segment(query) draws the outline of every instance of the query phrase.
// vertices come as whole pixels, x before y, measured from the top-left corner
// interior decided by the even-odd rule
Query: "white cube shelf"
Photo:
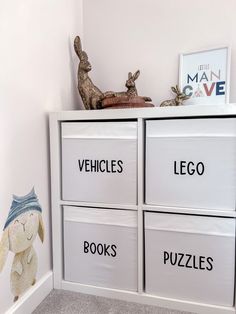
[[[213,118],[211,119],[186,119],[164,120],[152,120],[146,122],[146,204],[165,206],[174,206],[196,208],[203,208],[235,211],[236,196],[236,118],[221,119]]]
[[[122,204],[137,204],[137,122],[86,122],[62,123],[62,196],[63,200],[90,202]]]
[[[167,108],[155,108],[79,111],[65,111],[50,114],[51,174],[54,288],[68,290],[137,302],[201,314],[235,314],[235,250],[236,156],[236,105],[186,106]],[[181,267],[185,259],[185,267]]]
[[[133,291],[137,291],[137,212],[126,210],[114,210],[98,208],[84,208],[80,207],[64,206],[64,258],[65,280],[90,285]]]
[[[235,219],[231,218],[225,218],[161,213],[147,212],[145,214],[145,288],[147,293],[167,297],[219,305],[224,306],[233,306],[234,302],[235,251]]]

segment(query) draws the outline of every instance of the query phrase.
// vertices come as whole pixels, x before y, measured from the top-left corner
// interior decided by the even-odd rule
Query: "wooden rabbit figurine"
[[[138,93],[136,87],[135,82],[139,76],[140,75],[140,71],[138,69],[133,75],[130,71],[128,74],[128,78],[125,85],[127,89],[127,91],[126,92],[122,92],[114,93],[114,96],[117,97],[126,96],[130,98],[138,96]],[[151,97],[141,96],[144,101],[151,101]]]
[[[132,97],[134,102],[134,97],[139,98],[139,102],[151,101],[151,98],[148,97],[138,96],[137,90],[135,84],[135,80],[140,76],[140,70],[136,71],[133,75],[130,71],[125,85],[128,91],[122,92],[117,92],[109,91],[104,93],[97,87],[93,83],[88,74],[88,73],[92,68],[87,56],[86,52],[82,50],[81,40],[79,36],[76,36],[74,43],[74,47],[75,51],[78,56],[80,61],[78,69],[78,89],[84,105],[86,109],[100,109],[105,107],[107,103],[117,103],[122,100],[119,97],[123,97],[126,101],[132,103]]]
[[[138,70],[133,74],[133,76],[131,72],[128,73],[128,80],[127,80],[125,85],[127,88],[127,94],[129,97],[138,96],[137,90],[135,84],[135,79],[136,81],[140,74],[140,71]],[[145,100],[143,101],[149,101],[153,100],[149,97],[143,96],[141,97]]]
[[[140,71],[138,70],[133,74],[133,76],[131,72],[128,73],[128,80],[127,80],[125,85],[127,88],[127,95],[133,97],[131,96],[136,96],[138,95],[136,87],[135,82],[139,76],[140,75]]]
[[[163,101],[160,105],[160,107],[165,106],[178,106],[183,104],[183,100],[184,101],[190,98],[190,97],[185,94],[186,93],[181,92],[177,84],[176,87],[171,87],[171,89],[176,95],[176,97],[174,99],[168,100]]]
[[[85,51],[82,51],[82,47],[80,37],[78,36],[77,35],[74,41],[74,47],[75,51],[78,56],[80,61],[78,69],[78,89],[82,99],[84,105],[86,109],[99,109],[101,105],[102,100],[105,96],[93,83],[89,76],[88,77],[88,73],[92,68],[90,62],[88,61],[88,57]]]

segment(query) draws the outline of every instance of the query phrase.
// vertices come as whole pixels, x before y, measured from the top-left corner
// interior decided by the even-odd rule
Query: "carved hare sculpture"
[[[139,76],[140,75],[140,71],[138,70],[133,74],[133,76],[131,72],[128,73],[128,80],[127,80],[125,85],[127,88],[127,95],[130,96],[136,96],[138,95],[136,87],[135,82]]]
[[[130,97],[134,97],[138,96],[138,93],[136,87],[135,82],[139,76],[140,75],[140,71],[138,70],[133,74],[133,76],[131,72],[128,73],[128,78],[125,85],[127,89],[127,91],[126,92],[122,92],[114,93],[115,98],[116,97],[125,96],[132,98]],[[144,101],[151,101],[151,97],[141,96]],[[111,94],[113,93],[111,92],[110,92]]]
[[[15,254],[11,270],[11,290],[14,296],[14,301],[18,300],[19,296],[27,290],[31,286],[35,284],[36,280],[37,264],[37,255],[32,245],[38,233],[42,243],[44,239],[44,227],[41,212],[41,208],[37,201],[36,195],[33,190],[28,195],[21,197],[14,196],[12,205],[4,230],[0,244],[0,272],[1,272],[6,261],[9,250]]]
[[[136,71],[133,75],[130,71],[128,75],[128,79],[125,85],[127,87],[127,91],[123,92],[117,92],[109,91],[104,93],[97,87],[93,83],[88,74],[92,68],[87,56],[86,52],[82,50],[82,46],[81,41],[79,36],[76,36],[74,43],[74,49],[80,61],[78,68],[78,89],[84,105],[86,109],[100,109],[105,106],[103,100],[107,98],[112,98],[112,102],[115,97],[126,97],[130,98],[138,96],[137,90],[135,84],[135,80],[140,76],[140,70]],[[145,101],[151,101],[151,98],[147,97],[139,97]]]
[[[84,105],[86,109],[99,109],[101,106],[101,102],[106,96],[106,92],[105,94],[100,91],[93,83],[88,74],[88,72],[90,72],[92,68],[90,62],[88,61],[88,57],[85,51],[82,51],[82,47],[80,37],[78,36],[77,35],[74,41],[74,47],[75,51],[78,56],[80,61],[78,69],[78,89],[82,99]]]
[[[176,84],[176,87],[171,87],[171,89],[176,95],[175,99],[167,100],[163,101],[160,105],[161,107],[164,106],[178,106],[183,104],[183,100],[184,101],[190,98],[190,97],[185,94],[186,93],[181,92],[178,86]]]

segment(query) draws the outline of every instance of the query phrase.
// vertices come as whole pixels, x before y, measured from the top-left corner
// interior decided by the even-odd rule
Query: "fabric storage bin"
[[[169,214],[145,212],[145,284],[147,293],[160,296],[210,304],[226,306],[233,306],[234,300],[235,256],[235,218],[224,218],[175,214]]]
[[[146,123],[146,203],[151,205],[170,206],[213,209],[224,210],[235,210],[236,172],[236,118],[222,118],[200,119],[149,120]]]
[[[137,122],[127,121],[129,122],[76,122],[62,123],[62,198],[65,200],[120,204],[137,204]]]
[[[64,206],[64,274],[65,280],[89,285],[125,290],[137,291],[137,211],[117,210]]]

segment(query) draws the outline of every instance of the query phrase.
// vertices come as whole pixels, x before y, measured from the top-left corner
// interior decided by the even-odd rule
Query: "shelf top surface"
[[[112,120],[125,119],[135,119],[142,118],[146,119],[159,118],[164,118],[197,117],[226,116],[236,116],[236,104],[226,104],[222,105],[194,105],[190,106],[168,107],[160,107],[144,108],[114,109],[92,110],[78,110],[68,111],[50,112],[50,119],[54,119],[60,121],[90,120],[101,120],[108,119]]]

